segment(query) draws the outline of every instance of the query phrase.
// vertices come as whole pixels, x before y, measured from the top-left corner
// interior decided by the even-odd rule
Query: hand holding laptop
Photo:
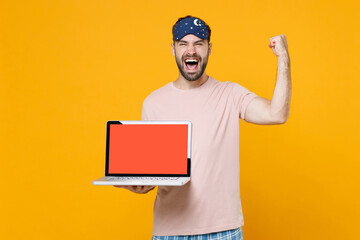
[[[148,192],[154,189],[157,186],[136,186],[132,185],[130,186],[118,185],[114,185],[114,187],[123,188],[127,189],[135,193],[143,194]]]

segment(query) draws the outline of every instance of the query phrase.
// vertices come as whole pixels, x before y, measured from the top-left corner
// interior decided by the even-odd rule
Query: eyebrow
[[[204,39],[200,39],[202,40],[195,41],[195,43],[202,42],[206,41]],[[184,40],[180,40],[179,43],[188,43],[188,42]]]

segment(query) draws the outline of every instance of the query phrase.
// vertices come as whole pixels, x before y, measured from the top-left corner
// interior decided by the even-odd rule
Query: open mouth
[[[198,69],[199,63],[200,62],[199,59],[195,58],[186,58],[184,61],[186,68],[186,70],[191,71],[196,71]]]

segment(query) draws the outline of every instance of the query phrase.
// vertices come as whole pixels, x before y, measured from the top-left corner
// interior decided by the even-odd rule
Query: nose
[[[190,54],[194,54],[196,52],[195,49],[194,45],[190,44],[189,43],[187,50],[188,53]]]

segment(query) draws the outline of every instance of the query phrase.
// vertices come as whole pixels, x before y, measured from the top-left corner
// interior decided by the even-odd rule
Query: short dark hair
[[[208,29],[208,37],[207,39],[210,44],[210,42],[211,30],[209,25],[204,21],[200,18],[189,15],[187,15],[187,16],[179,18],[175,24],[174,24],[172,28],[172,33],[174,37],[174,31],[175,27],[178,23],[184,19],[189,18],[197,18],[201,20],[203,22],[204,22]]]

